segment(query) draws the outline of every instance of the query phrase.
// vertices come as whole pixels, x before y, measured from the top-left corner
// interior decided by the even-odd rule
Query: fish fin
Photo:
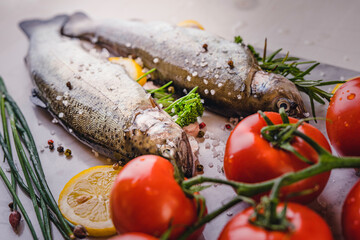
[[[58,15],[50,19],[45,20],[39,19],[25,20],[20,22],[19,25],[19,26],[22,30],[27,36],[29,38],[34,30],[44,25],[55,24],[58,26],[62,26],[63,23],[68,19],[68,15]]]
[[[62,29],[61,30],[61,34],[66,35],[64,36],[74,37],[74,32],[73,32],[77,25],[86,22],[91,22],[91,20],[85,13],[81,12],[75,12],[75,13],[71,15],[63,25]]]
[[[46,109],[47,107],[47,106],[44,101],[42,101],[39,95],[38,90],[34,88],[33,90],[32,88],[32,94],[30,98],[31,102],[35,105],[42,108]]]

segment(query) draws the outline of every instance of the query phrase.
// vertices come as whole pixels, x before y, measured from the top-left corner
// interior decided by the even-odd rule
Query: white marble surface
[[[359,45],[360,33],[360,17],[358,13],[360,2],[356,0],[304,0],[300,1],[278,0],[222,0],[172,1],[168,0],[154,1],[126,1],[64,0],[60,1],[30,0],[1,0],[0,5],[0,27],[2,31],[0,38],[0,74],[4,78],[9,90],[24,112],[38,145],[46,145],[48,139],[53,139],[56,144],[60,143],[73,150],[74,157],[70,160],[47,149],[40,155],[50,187],[56,199],[65,184],[74,174],[94,165],[106,164],[105,160],[95,157],[89,148],[83,146],[67,133],[59,126],[51,123],[52,118],[44,111],[33,106],[29,99],[32,85],[23,61],[28,45],[27,39],[17,26],[19,20],[40,17],[45,18],[61,13],[71,13],[79,10],[84,11],[94,18],[137,18],[147,20],[161,20],[174,23],[187,19],[196,19],[209,31],[229,39],[241,34],[246,42],[261,48],[265,37],[268,37],[268,49],[276,49],[281,47],[297,56],[354,70],[360,72],[360,49]],[[322,196],[311,205],[328,220],[336,239],[340,239],[339,213],[342,200],[355,180],[352,170],[340,170],[334,172]],[[221,162],[212,149],[215,136],[220,140],[219,145],[214,148],[220,153],[229,132],[222,130],[225,119],[208,113],[203,119],[208,123],[210,138],[200,145],[200,161],[205,165],[205,174],[213,176],[222,176],[218,171]],[[14,234],[8,222],[9,210],[7,206],[11,199],[4,185],[0,183],[0,239],[31,239],[27,226],[21,228],[19,236]],[[233,190],[218,186],[204,192],[210,210],[233,195]],[[203,237],[207,240],[216,239],[222,227],[241,206],[240,205],[206,226]],[[351,77],[356,73],[343,71],[340,75],[337,69],[325,68],[316,72],[328,80],[335,80],[341,77]],[[25,203],[39,236],[41,235],[29,200],[19,190],[19,194]],[[326,106],[319,109],[319,115],[325,115]],[[54,239],[62,238],[54,227]],[[210,150],[204,147],[207,141],[211,144]],[[0,163],[5,169],[7,164]],[[324,132],[323,125],[318,126]],[[50,134],[54,131],[55,135]]]

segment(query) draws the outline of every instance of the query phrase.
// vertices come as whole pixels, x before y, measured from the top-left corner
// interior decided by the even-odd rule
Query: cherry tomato
[[[336,91],[329,104],[327,115],[326,127],[328,136],[332,145],[339,155],[344,156],[360,156],[360,143],[359,139],[360,131],[360,76],[345,83]]]
[[[157,240],[159,239],[152,236],[142,233],[125,233],[127,234],[118,235],[111,238],[108,240]]]
[[[303,240],[308,239],[325,240],[329,240],[333,239],[329,227],[321,217],[313,211],[306,207],[295,203],[288,203],[286,215],[287,218],[294,227],[287,232],[266,230],[266,229],[253,225],[248,221],[253,213],[253,207],[249,208],[238,214],[226,224],[218,240],[270,240]],[[283,208],[283,204],[279,204],[276,211],[280,212]]]
[[[342,211],[342,228],[344,236],[346,240],[359,240],[360,238],[360,181],[358,181],[351,190],[345,199]]]
[[[115,227],[119,233],[136,232],[140,232],[159,237],[172,225],[172,229],[170,239],[175,239],[185,230],[186,226],[190,226],[196,222],[198,218],[197,213],[197,206],[194,200],[187,197],[179,185],[174,178],[174,169],[170,162],[162,157],[151,155],[144,155],[136,158],[127,163],[121,171],[115,181],[110,194],[110,207],[112,219]],[[200,228],[190,239],[196,238],[203,231]]]
[[[241,121],[232,132],[227,142],[225,151],[224,162],[224,169],[227,179],[248,183],[256,183],[272,179],[282,175],[288,172],[298,171],[311,165],[299,159],[292,153],[273,147],[267,140],[262,137],[260,130],[267,125],[264,119],[258,113],[250,116]],[[326,172],[282,188],[280,197],[284,197],[291,193],[298,192],[308,189],[314,189],[313,193],[306,195],[292,198],[291,200],[303,203],[309,203],[321,193],[329,178],[330,172]],[[292,140],[291,144],[298,152],[314,163],[318,161],[318,155],[312,147],[300,138],[296,137]],[[330,151],[330,147],[326,139],[319,130],[309,124],[305,123],[297,129],[310,137],[323,147]],[[281,116],[277,113],[267,111],[266,115],[271,119],[274,124],[282,123]],[[291,123],[299,121],[293,118],[289,118]]]

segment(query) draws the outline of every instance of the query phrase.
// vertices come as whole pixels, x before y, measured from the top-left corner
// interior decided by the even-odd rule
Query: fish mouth
[[[193,157],[190,144],[187,137],[185,132],[183,132],[181,138],[178,143],[174,145],[173,143],[169,144],[163,145],[160,150],[160,155],[168,159],[180,169],[183,173],[185,177],[189,178],[193,176]]]

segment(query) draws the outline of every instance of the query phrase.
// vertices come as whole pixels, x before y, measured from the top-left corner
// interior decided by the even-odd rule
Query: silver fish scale
[[[33,79],[38,88],[39,96],[47,105],[51,113],[57,117],[66,128],[71,128],[74,135],[97,151],[110,157],[120,160],[128,160],[139,155],[148,154],[163,155],[169,157],[169,152],[189,177],[192,173],[192,160],[191,149],[186,136],[183,131],[171,118],[168,114],[156,107],[152,99],[138,83],[131,79],[119,65],[109,64],[105,60],[90,54],[80,47],[80,41],[61,38],[58,31],[59,26],[54,23],[36,28],[31,34],[29,51],[27,57],[27,63]],[[171,147],[167,142],[172,142]]]

